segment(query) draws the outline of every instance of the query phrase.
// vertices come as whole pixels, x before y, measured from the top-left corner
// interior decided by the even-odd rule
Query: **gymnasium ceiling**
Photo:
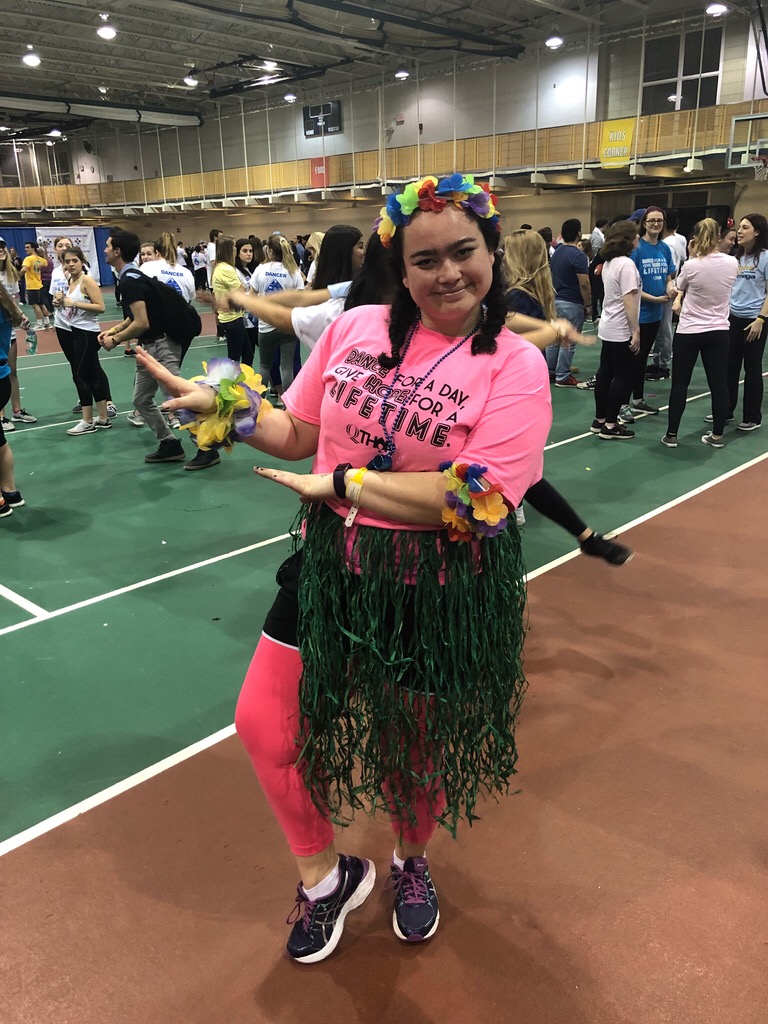
[[[685,13],[701,15],[705,0],[580,0],[434,0],[268,0],[103,0],[4,0],[0,41],[0,123],[19,138],[41,136],[55,123],[71,132],[94,121],[132,120],[137,109],[146,123],[173,123],[176,116],[203,118],[214,116],[216,108],[281,102],[288,91],[309,102],[393,82],[394,73],[402,68],[423,77],[450,72],[455,59],[459,66],[492,60],[510,61],[535,51],[555,29],[568,45],[581,45],[588,31],[593,42],[607,42],[614,34],[639,28],[645,18],[649,27]],[[105,13],[118,34],[107,42],[95,34]],[[38,68],[28,68],[20,61],[30,44],[42,60]],[[199,83],[192,89],[182,81],[190,73]],[[277,69],[265,67],[265,61],[275,61]]]

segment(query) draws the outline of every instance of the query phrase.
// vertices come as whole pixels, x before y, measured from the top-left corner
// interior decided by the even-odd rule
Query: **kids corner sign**
[[[606,121],[602,126],[600,145],[600,164],[602,168],[616,168],[626,166],[630,163],[635,118]]]

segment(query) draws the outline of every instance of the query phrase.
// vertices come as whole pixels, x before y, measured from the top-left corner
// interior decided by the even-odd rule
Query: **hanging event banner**
[[[600,141],[600,164],[602,168],[617,168],[629,165],[632,145],[635,122],[634,117],[603,122]]]
[[[35,227],[38,242],[43,242],[46,246],[49,257],[55,260],[54,239],[60,236],[65,236],[71,239],[72,243],[81,248],[89,265],[89,274],[100,284],[99,263],[96,247],[94,228],[90,227],[65,226],[43,227]]]

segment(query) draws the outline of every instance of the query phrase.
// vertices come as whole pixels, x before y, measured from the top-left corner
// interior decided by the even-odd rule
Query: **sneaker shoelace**
[[[294,906],[286,920],[286,924],[294,924],[301,920],[304,932],[309,932],[316,906],[316,902],[309,899],[299,884],[297,888],[297,895]]]
[[[424,872],[416,871],[406,871],[394,866],[390,878],[387,882],[385,887],[394,891],[396,896],[408,905],[420,905],[428,902],[430,893]]]

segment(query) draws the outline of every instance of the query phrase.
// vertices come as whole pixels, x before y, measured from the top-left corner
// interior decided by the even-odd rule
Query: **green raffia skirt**
[[[386,806],[413,822],[412,795],[442,783],[446,806],[433,816],[454,835],[460,819],[473,823],[478,793],[507,793],[516,762],[515,723],[526,684],[522,669],[522,650],[525,627],[525,587],[520,538],[513,521],[496,537],[479,541],[480,565],[474,544],[449,541],[443,531],[400,531],[358,526],[352,556],[361,573],[347,569],[345,521],[323,504],[306,507],[301,516],[306,526],[299,591],[298,643],[304,667],[300,688],[302,724],[298,765],[317,806],[337,824],[348,824],[351,811]],[[382,788],[390,782],[388,804]]]

